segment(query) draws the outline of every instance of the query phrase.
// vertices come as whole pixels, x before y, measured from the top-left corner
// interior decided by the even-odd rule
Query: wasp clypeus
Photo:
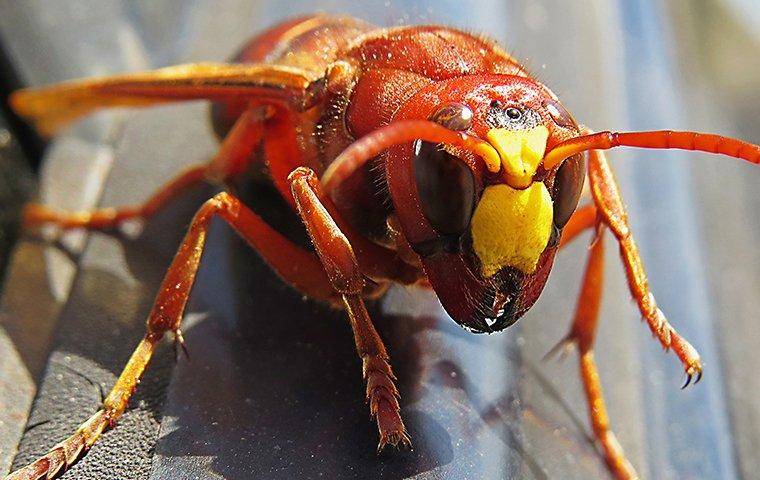
[[[604,232],[610,229],[619,247],[631,293],[649,327],[665,349],[675,352],[687,373],[687,383],[701,379],[702,367],[698,353],[667,321],[650,290],[615,180],[602,151],[613,147],[672,148],[718,153],[760,164],[760,147],[734,139],[695,132],[656,131],[627,133],[593,132],[579,125],[550,90],[530,76],[516,60],[489,41],[453,29],[435,26],[380,29],[350,17],[312,16],[279,24],[246,44],[232,64],[194,64],[16,92],[11,99],[12,107],[48,137],[79,117],[104,107],[143,107],[167,102],[197,99],[212,100],[214,128],[223,140],[213,160],[184,171],[139,207],[64,213],[42,205],[29,205],[24,212],[25,226],[111,230],[134,218],[148,218],[188,187],[204,181],[230,188],[205,202],[196,214],[165,277],[147,321],[147,331],[99,411],[43,457],[10,475],[9,479],[51,478],[78,459],[121,416],[160,339],[171,331],[177,346],[184,347],[180,324],[201,257],[210,219],[221,216],[286,282],[311,298],[344,308],[348,316],[362,365],[369,407],[379,430],[379,447],[411,443],[400,414],[399,394],[386,350],[369,317],[363,299],[381,293],[392,282],[429,285],[453,320],[471,332],[496,332],[510,326],[534,304],[545,285],[557,251],[586,229],[594,232],[574,322],[562,344],[576,345],[594,435],[612,472],[619,478],[637,477],[609,427],[592,348],[600,304]],[[252,163],[265,162],[272,182],[303,224],[314,248],[308,251],[291,242],[230,193]],[[593,201],[577,208],[586,182]]]

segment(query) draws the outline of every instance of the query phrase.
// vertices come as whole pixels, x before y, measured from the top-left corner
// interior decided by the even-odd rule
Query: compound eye
[[[475,202],[475,183],[473,173],[464,161],[444,150],[443,146],[419,140],[415,145],[414,169],[417,189],[423,213],[435,230],[442,235],[461,235],[469,225]],[[442,107],[431,116],[431,120],[455,131],[465,131],[472,127],[473,111],[465,104],[453,103]]]
[[[443,107],[431,116],[430,120],[435,122],[451,130],[458,131],[465,131],[470,129],[472,125],[473,113],[469,107],[463,104],[453,103]]]
[[[582,191],[585,178],[585,173],[586,161],[582,153],[566,159],[565,159],[556,174],[553,187],[553,206],[554,224],[558,229],[562,229],[566,224],[576,209]]]
[[[424,214],[434,229],[441,235],[461,235],[468,227],[473,213],[475,202],[475,181],[472,171],[464,161],[444,150],[442,146],[424,141],[418,141],[415,145],[414,167],[416,184],[420,203]]]

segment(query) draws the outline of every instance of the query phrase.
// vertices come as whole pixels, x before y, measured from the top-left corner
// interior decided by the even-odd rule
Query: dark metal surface
[[[3,281],[5,269],[8,261],[11,249],[16,240],[21,207],[28,199],[33,186],[33,179],[30,166],[21,149],[17,135],[10,127],[4,115],[0,112],[0,289]]]
[[[186,336],[192,359],[172,365],[170,348],[162,348],[124,418],[65,478],[606,478],[607,472],[588,436],[588,426],[573,354],[564,362],[539,360],[569,326],[585,250],[584,239],[561,255],[541,300],[518,325],[499,335],[477,336],[464,332],[447,318],[431,293],[395,288],[371,309],[399,377],[403,413],[414,442],[414,451],[375,455],[376,432],[363,401],[359,365],[343,315],[302,299],[276,279],[221,223],[215,224],[188,312]],[[693,389],[678,391],[683,375],[672,355],[663,355],[632,308],[614,247],[610,249],[598,356],[613,426],[633,462],[645,478],[753,478],[759,438],[757,389],[740,388],[738,381],[757,386],[756,352],[760,339],[756,318],[760,273],[754,248],[760,238],[757,208],[756,170],[723,158],[657,152],[613,153],[655,294],[672,321],[703,354],[707,368],[705,380]],[[50,247],[42,264],[40,246],[24,241],[14,259],[4,297],[0,358],[1,402],[14,408],[0,409],[0,470],[9,464],[15,444],[27,424],[16,466],[45,451],[93,413],[142,333],[143,321],[164,271],[196,206],[213,192],[200,189],[174,202],[135,240],[72,233],[64,241],[74,257]],[[681,25],[674,36],[670,21],[690,11],[675,1],[668,12],[645,0],[634,2],[486,2],[475,9],[460,2],[361,5],[330,2],[319,7],[354,14],[380,24],[441,22],[484,31],[504,42],[554,89],[579,120],[597,128],[693,128],[731,133],[730,126],[715,118],[697,73],[683,77],[671,47],[696,37]],[[288,15],[314,9],[312,5],[282,6],[227,0],[182,5],[171,2],[98,3],[74,2],[62,12],[43,2],[1,6],[0,31],[29,81],[35,84],[83,75],[136,69],[187,61],[223,59],[254,31]],[[52,148],[41,193],[44,201],[65,207],[130,204],[147,196],[179,167],[210,156],[216,147],[201,104],[157,108],[129,115],[102,115],[65,134]],[[744,124],[745,138],[759,143],[757,115],[754,128]],[[22,415],[31,402],[35,383],[40,387],[28,424]]]

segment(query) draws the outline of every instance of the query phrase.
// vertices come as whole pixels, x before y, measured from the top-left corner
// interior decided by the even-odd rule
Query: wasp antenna
[[[451,130],[437,123],[426,120],[401,120],[379,128],[359,139],[347,147],[331,164],[321,177],[321,182],[324,193],[328,193],[367,162],[392,146],[418,140],[422,140],[427,142],[448,144],[470,150],[482,157],[489,171],[498,172],[501,167],[501,162],[498,152],[488,143],[482,140],[464,133]]]
[[[718,135],[688,131],[680,131],[662,130],[660,131],[628,132],[611,132],[607,131],[587,134],[563,142],[557,145],[546,154],[544,160],[544,168],[549,170],[561,163],[564,159],[587,150],[605,150],[621,146],[642,148],[663,149],[679,149],[726,155],[732,157],[742,159],[755,164],[760,164],[760,146],[732,138]]]

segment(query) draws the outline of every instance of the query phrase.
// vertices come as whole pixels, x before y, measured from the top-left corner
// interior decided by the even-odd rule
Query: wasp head
[[[585,161],[580,154],[547,171],[542,164],[547,148],[579,134],[578,126],[554,95],[544,86],[528,78],[508,75],[488,75],[456,78],[434,84],[418,92],[399,109],[394,119],[429,119],[451,130],[462,132],[488,142],[498,154],[496,164],[466,149],[420,141],[411,146],[397,146],[388,152],[386,171],[392,199],[405,237],[420,258],[427,277],[446,310],[458,324],[475,332],[490,332],[504,329],[513,323],[535,303],[548,277],[563,228],[576,208],[584,181]]]

